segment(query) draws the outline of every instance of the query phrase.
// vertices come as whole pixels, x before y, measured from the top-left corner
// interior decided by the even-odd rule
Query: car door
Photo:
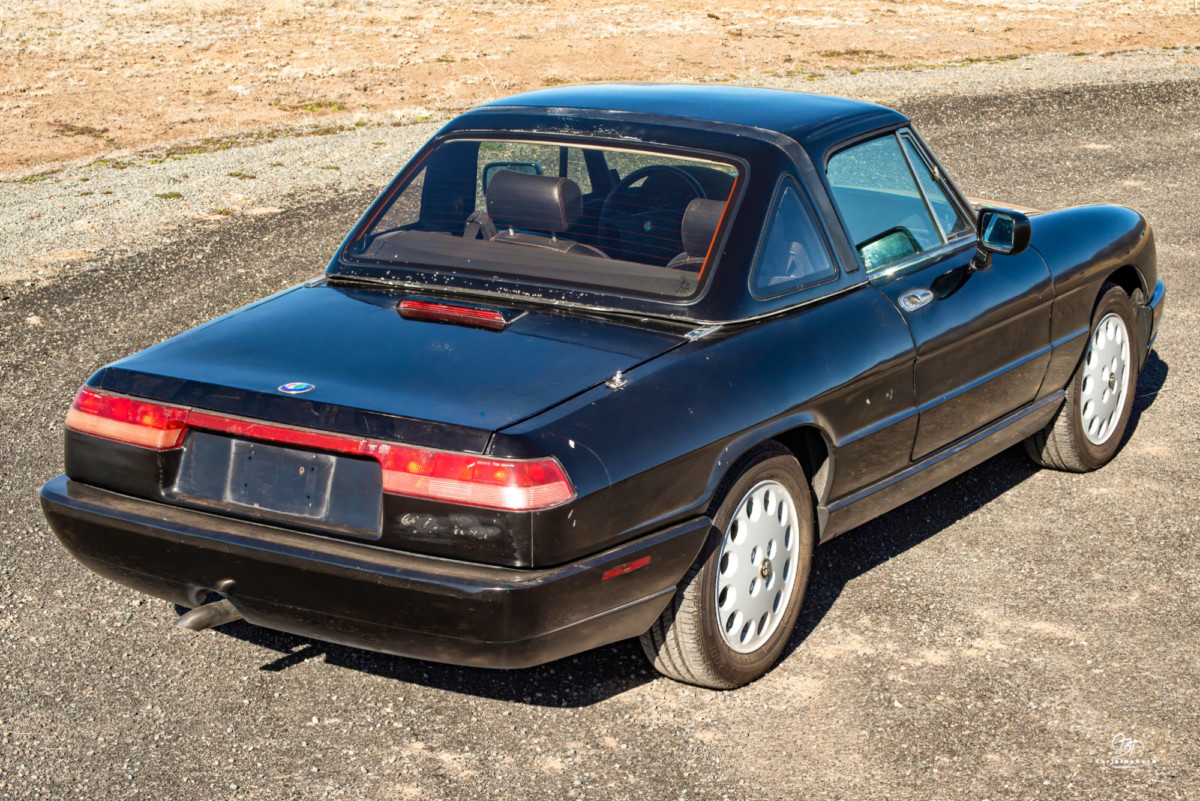
[[[972,214],[912,133],[903,129],[838,151],[828,160],[827,177],[840,214],[873,286],[890,300],[905,318],[915,343],[914,386],[919,419],[912,455],[914,461],[974,432],[1032,401],[1040,386],[1050,355],[1050,313],[1054,290],[1048,267],[1035,249],[1008,256],[995,255],[987,267],[974,263],[976,239]]]

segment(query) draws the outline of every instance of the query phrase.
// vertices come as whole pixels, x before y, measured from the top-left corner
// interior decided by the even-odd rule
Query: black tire
[[[724,479],[715,496],[715,512],[710,537],[697,560],[681,581],[674,597],[655,624],[639,639],[644,651],[658,672],[672,679],[712,689],[731,689],[754,681],[772,667],[784,649],[799,615],[811,567],[814,539],[814,524],[810,485],[796,459],[782,445],[772,442],[757,447]],[[716,603],[718,562],[722,543],[743,498],[763,481],[777,481],[790,495],[796,511],[795,535],[799,540],[792,592],[773,632],[751,653],[740,653],[729,646],[721,632]]]
[[[1103,443],[1092,443],[1085,432],[1082,405],[1080,401],[1085,373],[1085,362],[1088,346],[1066,389],[1066,398],[1056,416],[1046,428],[1025,440],[1026,451],[1035,462],[1042,466],[1070,472],[1088,472],[1102,467],[1114,457],[1122,442],[1132,410],[1137,381],[1137,365],[1140,352],[1135,312],[1131,298],[1120,286],[1106,282],[1094,310],[1088,342],[1092,342],[1100,322],[1112,313],[1118,315],[1124,323],[1129,343],[1129,375],[1123,390],[1125,396],[1117,422]]]

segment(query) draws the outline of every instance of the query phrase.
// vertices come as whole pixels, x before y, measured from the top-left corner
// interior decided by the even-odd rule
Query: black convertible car
[[[795,626],[816,545],[883,513],[1022,440],[1038,463],[1074,472],[1096,469],[1112,459],[1127,427],[1137,376],[1154,341],[1164,303],[1151,228],[1138,213],[1122,207],[1090,206],[1043,213],[969,202],[903,114],[871,104],[789,92],[712,86],[597,85],[543,90],[490,103],[452,120],[405,166],[346,238],[322,277],[248,306],[97,371],[81,389],[66,419],[65,473],[41,488],[44,511],[64,546],[100,575],[190,608],[179,623],[196,630],[241,617],[266,627],[416,658],[490,667],[531,666],[624,638],[638,637],[658,671],[683,681],[721,689],[752,681],[775,662]]]

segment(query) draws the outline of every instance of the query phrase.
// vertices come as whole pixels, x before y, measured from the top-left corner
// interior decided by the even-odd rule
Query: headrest
[[[704,258],[707,254],[719,225],[726,203],[725,201],[696,198],[689,203],[682,218],[681,230],[683,246],[689,256],[700,258]]]
[[[582,215],[582,196],[578,184],[569,178],[545,175],[536,175],[501,169],[490,178],[486,191],[487,212],[496,226],[506,226],[555,233],[564,233]]]

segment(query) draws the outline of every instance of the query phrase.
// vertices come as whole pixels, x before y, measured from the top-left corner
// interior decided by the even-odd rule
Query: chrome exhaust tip
[[[241,619],[241,615],[229,600],[224,599],[201,605],[189,611],[178,618],[173,625],[177,627],[193,631],[200,631],[229,623]]]

